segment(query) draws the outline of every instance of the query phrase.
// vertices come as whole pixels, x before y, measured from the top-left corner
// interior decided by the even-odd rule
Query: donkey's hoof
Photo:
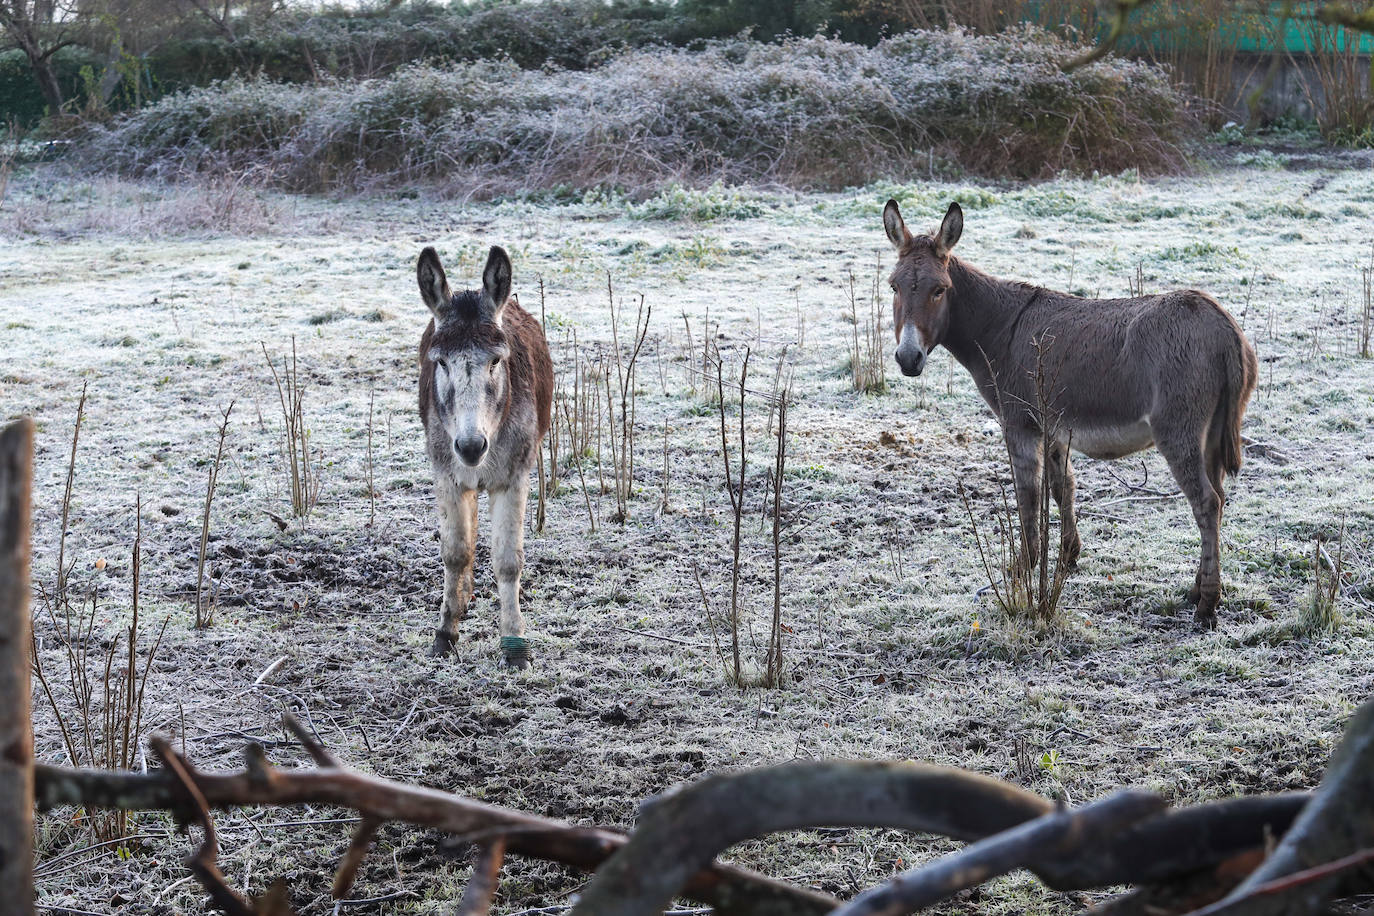
[[[436,631],[434,639],[429,653],[431,657],[441,658],[449,655],[452,651],[455,644],[453,639],[441,631]]]
[[[531,667],[533,656],[528,639],[517,636],[502,636],[500,640],[500,647],[502,651],[503,661],[506,667],[513,670],[525,670]]]
[[[1217,617],[1216,610],[1219,604],[1219,596],[1201,596],[1194,614],[1194,624],[1197,629],[1210,631],[1216,629],[1217,623]]]

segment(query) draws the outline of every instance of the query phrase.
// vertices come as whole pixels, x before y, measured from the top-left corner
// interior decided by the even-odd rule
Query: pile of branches
[[[572,909],[573,916],[644,916],[661,913],[679,895],[734,916],[894,916],[915,911],[1016,869],[1027,868],[1053,889],[1064,891],[1132,885],[1134,889],[1090,909],[1094,915],[1322,914],[1333,899],[1374,891],[1374,704],[1371,700],[1353,717],[1320,787],[1314,792],[1243,798],[1171,810],[1158,795],[1129,790],[1068,810],[1013,785],[961,770],[907,762],[807,760],[710,777],[644,802],[634,835],[568,824],[364,774],[344,766],[291,716],[283,721],[316,762],[317,768],[283,770],[270,765],[260,744],[247,744],[243,771],[201,772],[159,737],[150,742],[163,768],[146,774],[35,765],[36,804],[44,810],[67,804],[131,810],[165,809],[203,830],[203,841],[186,863],[220,910],[233,916],[289,914],[285,886],[279,883],[257,901],[241,897],[219,871],[212,809],[257,805],[332,804],[357,810],[362,820],[338,867],[333,892],[344,898],[380,824],[396,821],[438,829],[482,848],[458,913],[464,916],[487,913],[505,854],[512,853],[558,862],[594,874]],[[970,843],[960,851],[905,872],[843,904],[833,897],[714,861],[719,853],[741,841],[780,831],[819,827],[883,827],[945,836]]]

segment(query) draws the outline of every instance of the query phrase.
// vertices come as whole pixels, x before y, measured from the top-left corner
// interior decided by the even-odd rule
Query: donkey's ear
[[[962,210],[958,203],[954,201],[949,207],[935,239],[935,253],[942,258],[948,256],[951,250],[957,243],[961,235],[963,226],[963,217]]]
[[[883,222],[887,236],[894,247],[900,248],[912,237],[903,220],[897,201],[890,198],[883,211]]]
[[[483,274],[483,289],[484,297],[489,297],[492,304],[493,319],[499,322],[501,314],[511,293],[512,277],[512,267],[510,259],[505,250],[499,246],[492,246]]]
[[[436,251],[433,247],[426,247],[422,251],[417,264],[417,279],[423,301],[434,314],[437,320],[442,318],[441,310],[447,306],[452,296],[445,274]]]

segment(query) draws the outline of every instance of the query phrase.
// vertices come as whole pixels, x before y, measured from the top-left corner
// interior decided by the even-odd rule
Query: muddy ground
[[[298,714],[343,759],[367,771],[575,822],[628,828],[640,799],[712,771],[811,757],[906,758],[970,768],[1076,804],[1126,784],[1158,791],[1177,803],[1314,786],[1347,715],[1373,688],[1374,361],[1357,357],[1362,268],[1371,267],[1374,177],[1368,169],[1312,168],[1268,151],[1243,151],[1193,177],[1143,181],[1132,175],[1014,187],[915,183],[828,194],[711,189],[630,202],[612,196],[464,204],[414,196],[336,200],[261,194],[228,181],[192,188],[80,180],[42,169],[16,173],[0,210],[0,418],[28,413],[38,422],[33,573],[46,596],[55,588],[62,501],[77,403],[88,385],[65,549],[74,606],[98,594],[92,654],[129,624],[136,499],[142,502],[141,630],[144,652],[167,621],[145,690],[144,733],[168,733],[203,768],[237,768],[243,743],[257,739],[281,765],[306,762],[276,724],[283,710]],[[997,428],[963,372],[941,351],[918,383],[889,369],[885,393],[855,393],[851,381],[851,271],[861,332],[875,278],[891,263],[879,212],[895,194],[912,226],[934,224],[951,198],[966,209],[960,256],[991,272],[1088,295],[1124,295],[1139,273],[1148,291],[1188,285],[1212,292],[1241,320],[1262,361],[1244,432],[1252,440],[1223,522],[1224,599],[1216,632],[1196,632],[1181,598],[1198,556],[1196,527],[1157,453],[1108,464],[1077,458],[1084,551],[1056,626],[1039,631],[995,609],[956,484],[970,488],[976,522],[989,533],[1005,458]],[[415,347],[427,318],[412,276],[420,247],[437,245],[455,283],[475,284],[488,245],[510,249],[521,303],[545,318],[565,380],[571,379],[573,329],[587,359],[610,346],[607,271],[622,302],[654,309],[637,380],[637,458],[628,521],[614,522],[615,499],[565,466],[542,532],[528,538],[524,606],[539,663],[518,676],[498,667],[492,573],[480,548],[477,603],[454,659],[426,657],[442,583],[428,470],[415,409]],[[794,379],[782,553],[787,682],[781,689],[737,689],[724,678],[692,572],[696,563],[715,612],[728,603],[730,515],[718,449],[719,423],[695,369],[707,318],[730,371],[751,347],[754,389],[770,392],[780,359]],[[205,899],[179,863],[191,846],[161,813],[136,816],[131,839],[87,852],[89,817],[64,809],[40,822],[40,904],[94,913],[202,913]],[[284,875],[299,913],[330,913],[330,871],[348,841],[347,810],[282,808],[221,816],[221,864],[235,885],[257,892]],[[831,830],[791,833],[731,850],[734,861],[844,896],[952,847],[894,831]],[[471,870],[471,852],[421,830],[385,827],[345,912],[440,913],[458,897]],[[754,394],[746,403],[751,444],[743,568],[747,659],[759,663],[772,605],[771,531],[764,511],[769,411]],[[261,346],[280,359],[295,338],[321,495],[307,522],[292,520],[282,456],[282,414]],[[583,879],[553,865],[514,859],[503,870],[497,913],[563,906]],[[1082,903],[1014,875],[947,907],[950,913],[1071,913]],[[225,458],[212,511],[207,579],[219,592],[214,626],[195,630],[193,609],[202,508],[221,413],[232,403]],[[1334,628],[1314,627],[1307,615],[1315,541],[1323,537],[1346,569]],[[66,722],[78,724],[59,627],[43,594],[34,603],[41,657]],[[38,756],[70,763],[52,707],[35,695]]]

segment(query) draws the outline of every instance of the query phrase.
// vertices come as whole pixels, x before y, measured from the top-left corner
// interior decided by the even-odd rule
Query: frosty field
[[[45,171],[16,174],[0,208],[0,418],[31,414],[37,423],[34,583],[55,583],[62,499],[77,403],[88,384],[65,552],[77,593],[98,593],[97,640],[128,627],[136,499],[141,499],[144,644],[170,618],[146,688],[146,729],[170,735],[201,768],[238,768],[244,741],[259,740],[278,764],[307,764],[276,723],[292,710],[342,759],[364,770],[578,823],[629,828],[640,799],[711,771],[810,757],[914,759],[969,768],[1077,804],[1124,785],[1153,789],[1177,803],[1314,786],[1348,714],[1374,691],[1374,360],[1358,358],[1362,268],[1374,268],[1374,172],[1251,152],[1189,177],[1144,181],[1131,175],[1013,187],[917,182],[826,194],[742,190],[672,191],[638,204],[611,196],[469,204],[414,198],[328,200],[259,193],[226,181],[199,188],[82,181]],[[1216,632],[1197,632],[1181,599],[1197,562],[1197,528],[1155,452],[1109,464],[1076,457],[1083,554],[1065,593],[1062,625],[1041,633],[996,611],[956,484],[969,488],[978,525],[989,531],[1006,459],[998,429],[961,368],[938,350],[921,380],[902,378],[892,363],[881,208],[894,195],[912,227],[933,228],[951,199],[966,210],[959,256],[993,274],[1100,297],[1186,286],[1209,291],[1240,320],[1260,359],[1260,380],[1243,428],[1251,442],[1222,520],[1223,601]],[[634,495],[621,525],[591,463],[563,470],[542,533],[527,535],[524,609],[538,662],[523,675],[500,669],[483,503],[475,604],[455,658],[427,658],[442,580],[428,470],[415,405],[415,350],[428,317],[413,280],[416,255],[436,245],[455,285],[477,286],[488,245],[509,249],[521,305],[544,319],[559,371],[573,366],[572,333],[586,356],[611,346],[606,275],[631,318],[642,295],[653,316],[639,367]],[[781,562],[788,682],[780,689],[737,690],[723,678],[692,564],[717,615],[728,604],[731,518],[719,452],[720,422],[697,369],[707,320],[730,374],[750,347],[752,390],[770,392],[781,359],[794,378]],[[103,913],[204,913],[203,894],[180,865],[191,844],[163,814],[138,815],[124,856],[109,847],[60,859],[90,840],[72,810],[40,819],[40,904]],[[298,913],[329,913],[331,869],[348,842],[350,811],[272,809],[220,815],[221,865],[234,885],[259,893],[285,875]],[[787,834],[731,850],[732,861],[845,896],[954,846],[893,831],[830,830]],[[346,912],[441,913],[459,897],[471,869],[470,849],[390,824],[367,860]],[[771,415],[761,397],[750,396],[743,581],[750,659],[761,660],[772,606],[771,522],[763,511]],[[262,346],[280,362],[295,337],[320,485],[319,504],[305,525],[291,519],[281,451],[283,418]],[[1072,914],[1089,895],[1058,895],[1017,874],[946,907],[946,912]],[[583,877],[542,862],[508,861],[495,913],[564,905]],[[210,573],[220,592],[214,627],[192,628],[202,504],[222,411],[234,403],[211,522]],[[851,281],[861,327],[880,289],[888,391],[856,394],[850,385]],[[1346,571],[1333,630],[1305,625],[1316,540]],[[36,600],[35,631],[61,705],[69,702],[58,630]],[[34,695],[38,758],[68,762],[47,697]]]

